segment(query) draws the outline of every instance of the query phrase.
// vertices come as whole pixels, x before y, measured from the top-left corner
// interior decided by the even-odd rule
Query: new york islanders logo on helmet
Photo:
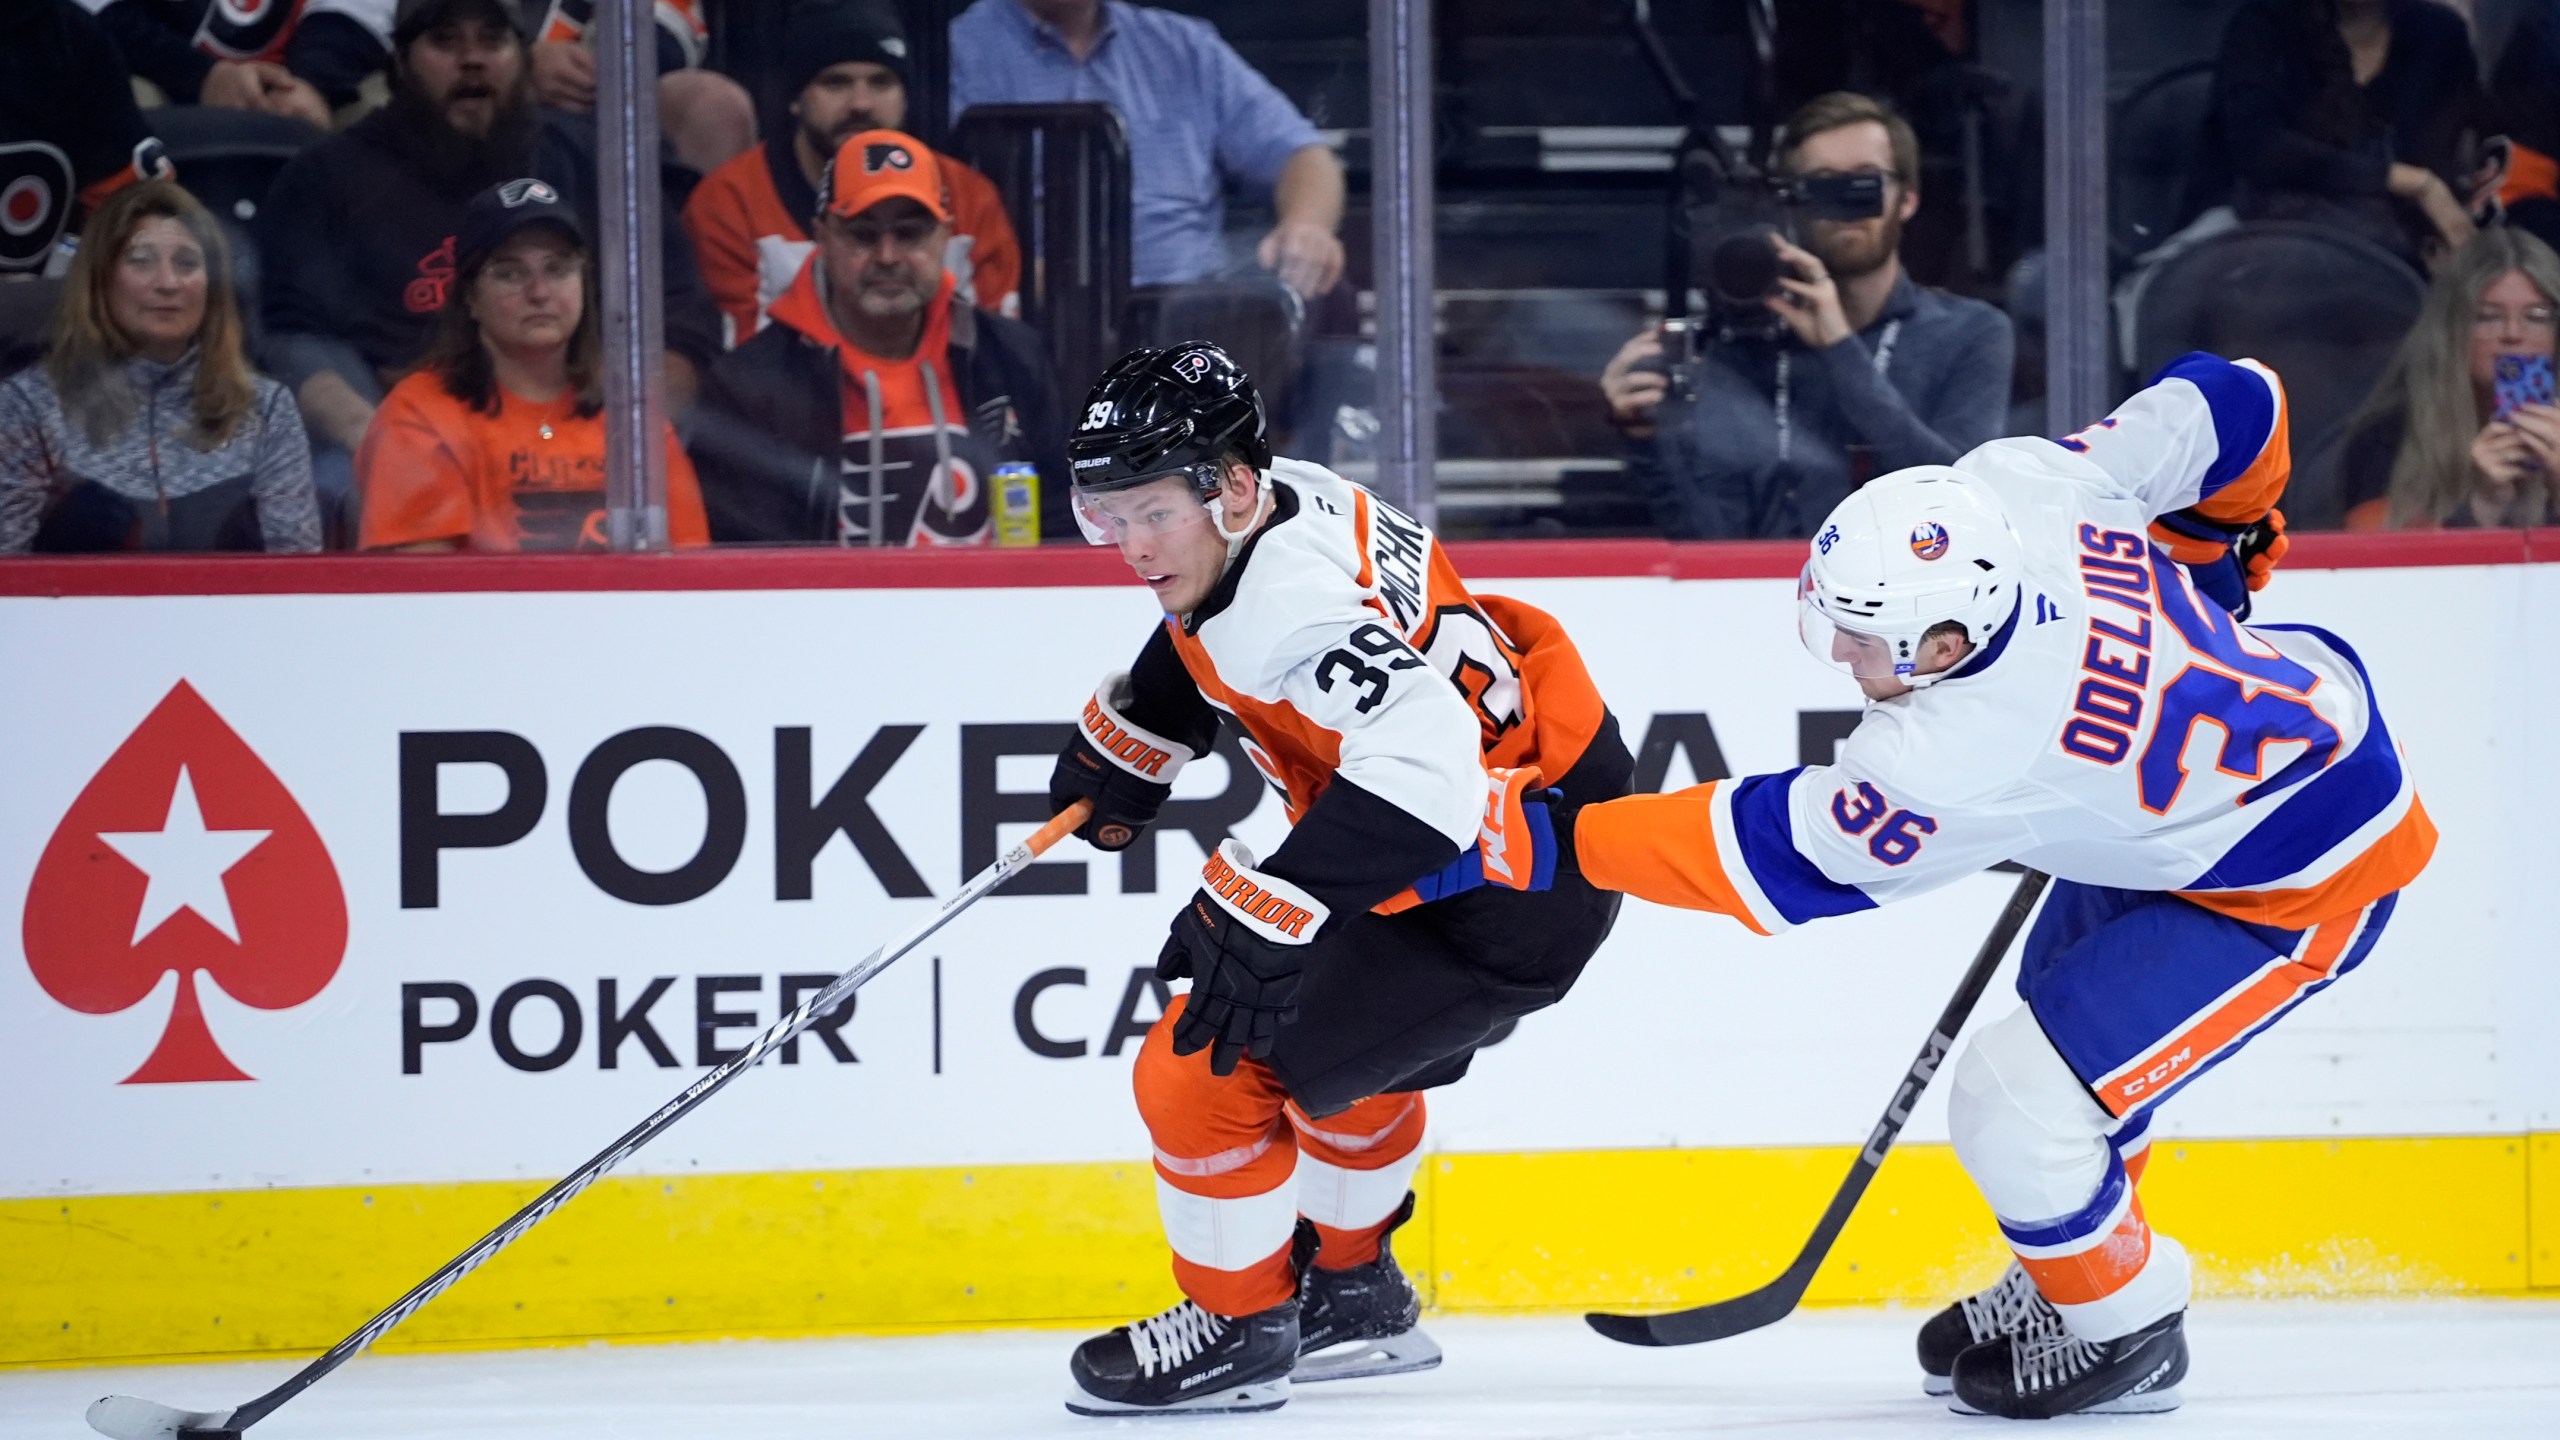
[[[1949,534],[1943,526],[1933,521],[1924,521],[1912,530],[1909,541],[1912,552],[1922,560],[1932,561],[1944,556],[1950,548]]]
[[[866,174],[877,174],[891,170],[903,171],[912,169],[915,163],[913,155],[903,146],[887,142],[866,144],[863,161]]]
[[[1209,372],[1212,364],[1210,356],[1205,352],[1194,350],[1181,355],[1171,362],[1171,367],[1178,376],[1186,382],[1196,384]]]

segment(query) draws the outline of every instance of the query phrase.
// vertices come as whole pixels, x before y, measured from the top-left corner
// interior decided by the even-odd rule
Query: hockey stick
[[[344,1364],[551,1214],[780,1045],[798,1036],[887,966],[917,946],[1079,826],[1089,812],[1091,803],[1079,800],[969,881],[913,928],[875,951],[758,1035],[741,1053],[698,1079],[674,1099],[539,1196],[371,1320],[274,1389],[236,1408],[206,1412],[185,1411],[128,1396],[103,1397],[88,1408],[85,1417],[93,1429],[116,1440],[239,1440],[241,1433]]]
[[[1626,1344],[1649,1346],[1685,1345],[1727,1338],[1777,1322],[1796,1308],[1866,1189],[2047,884],[2048,876],[2031,870],[2026,872],[1848,1173],[1794,1262],[1776,1280],[1742,1296],[1684,1310],[1648,1316],[1594,1312],[1584,1318],[1599,1334]]]

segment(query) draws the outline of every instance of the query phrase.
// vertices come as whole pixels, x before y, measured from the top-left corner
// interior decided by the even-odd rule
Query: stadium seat
[[[251,222],[278,172],[301,150],[326,137],[327,133],[296,119],[233,109],[198,106],[167,106],[147,112],[147,119],[188,190],[217,215],[242,227]]]
[[[2216,67],[2213,61],[2196,61],[2174,67],[2146,81],[2117,105],[2109,126],[2109,224],[2112,242],[2120,260],[2142,255],[2176,232],[2186,220],[2186,191],[2211,104]]]
[[[1125,313],[1123,343],[1130,346],[1168,346],[1204,339],[1220,345],[1255,379],[1273,420],[1284,431],[1276,440],[1284,446],[1301,364],[1307,305],[1273,275],[1259,274],[1176,285],[1140,287],[1131,293]]]
[[[1062,394],[1077,397],[1126,346],[1121,330],[1128,299],[1132,257],[1132,185],[1125,125],[1108,104],[978,105],[961,115],[952,132],[951,151],[991,179],[1013,220],[1022,248],[1021,316],[1046,338]]]
[[[2367,242],[2314,224],[2258,221],[2207,239],[2165,261],[2143,295],[2136,317],[2133,349],[2137,382],[2191,349],[2264,361],[2284,377],[2290,408],[2294,475],[2284,504],[2290,523],[2302,529],[2335,528],[2344,520],[2336,458],[2347,421],[2367,396],[2417,318],[2425,287],[2416,272],[2390,253]]]
[[[44,356],[51,325],[63,292],[63,282],[57,278],[25,277],[0,281],[0,377],[5,377],[40,361]]]

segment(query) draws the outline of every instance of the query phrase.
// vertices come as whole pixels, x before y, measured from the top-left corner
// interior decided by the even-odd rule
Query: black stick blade
[[[1586,1322],[1601,1335],[1626,1344],[1655,1347],[1688,1345],[1724,1339],[1771,1325],[1791,1313],[1802,1298],[1804,1282],[1791,1273],[1767,1286],[1732,1299],[1685,1310],[1649,1316],[1636,1316],[1598,1312],[1585,1314]]]

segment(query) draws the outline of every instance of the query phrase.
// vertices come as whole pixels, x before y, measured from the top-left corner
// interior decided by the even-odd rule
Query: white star
[[[181,909],[191,909],[237,945],[239,937],[223,876],[272,833],[267,830],[207,830],[189,775],[182,765],[162,830],[155,832],[101,832],[99,838],[149,878],[131,942],[137,944]]]

